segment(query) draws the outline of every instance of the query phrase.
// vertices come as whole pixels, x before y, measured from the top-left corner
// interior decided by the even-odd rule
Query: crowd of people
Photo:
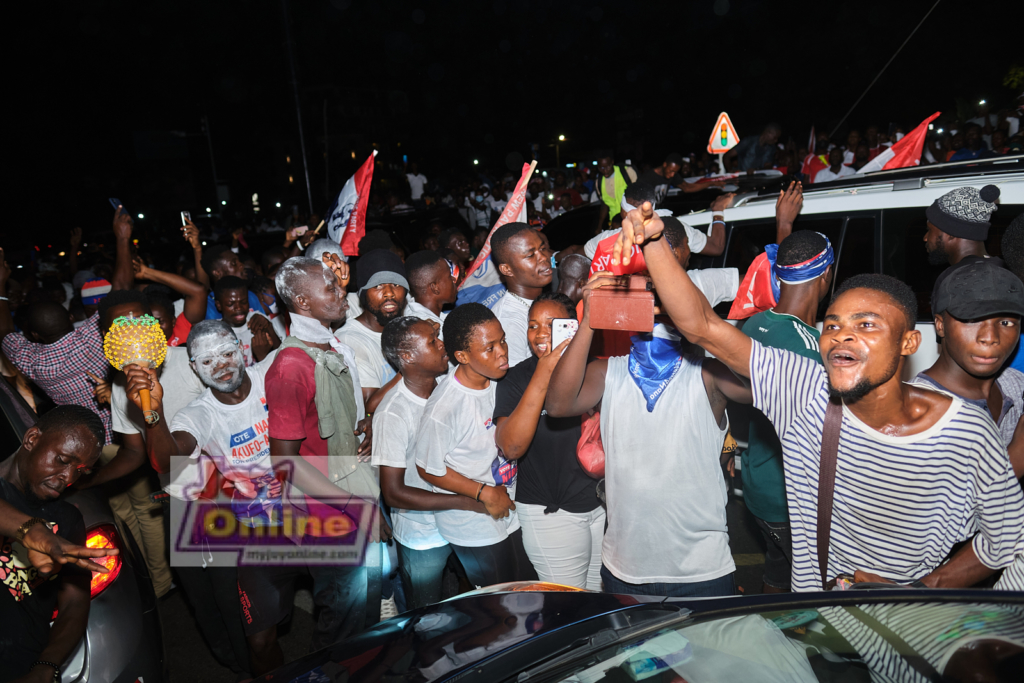
[[[14,268],[0,257],[0,332],[5,380],[39,415],[16,453],[0,463],[0,572],[5,584],[0,640],[11,675],[53,676],[82,635],[88,614],[88,572],[106,551],[84,548],[82,517],[64,498],[69,489],[99,489],[137,540],[158,597],[177,587],[190,600],[200,630],[219,662],[239,674],[262,674],[283,663],[277,628],[288,619],[299,580],[309,577],[318,614],[312,649],[359,633],[390,607],[401,612],[448,598],[442,577],[454,567],[464,590],[516,580],[540,580],[597,591],[668,596],[726,596],[737,592],[725,509],[733,460],[727,402],[751,403],[758,412],[741,458],[744,499],[767,544],[763,591],[814,591],[866,581],[1024,589],[1024,421],[1024,354],[1016,355],[1024,306],[1024,223],[1018,216],[1003,237],[1003,260],[988,257],[984,244],[999,192],[995,186],[956,188],[931,205],[920,258],[950,266],[937,281],[931,303],[942,348],[936,365],[904,384],[902,366],[921,343],[914,293],[887,275],[859,275],[837,285],[819,334],[816,315],[835,278],[832,246],[823,234],[793,229],[803,201],[799,182],[778,197],[776,242],[766,249],[776,302],[737,327],[717,317],[713,306],[736,298],[742,274],[733,268],[686,270],[692,254],[721,254],[732,194],[718,196],[707,233],[655,208],[669,187],[708,189],[682,179],[702,171],[701,160],[671,154],[661,166],[637,172],[608,153],[598,155],[596,182],[559,172],[532,185],[527,222],[507,222],[491,234],[488,247],[505,292],[492,306],[459,302],[459,286],[509,197],[510,184],[476,182],[439,200],[459,208],[469,229],[442,225],[421,235],[420,250],[407,255],[382,229],[367,232],[352,263],[335,242],[295,226],[279,244],[255,254],[241,242],[206,246],[191,220],[181,231],[189,252],[174,272],[159,269],[133,246],[133,221],[121,206],[114,215],[114,259],[95,253],[80,261],[81,230],[72,232],[69,260],[56,273]],[[371,508],[365,551],[356,563],[297,566],[170,566],[163,489],[175,502],[225,497],[239,523],[251,528],[281,526],[284,508],[297,503],[322,520]],[[602,290],[623,285],[611,271],[642,258],[656,293],[657,321],[649,334],[594,328],[589,324]],[[103,341],[118,321],[151,317],[167,339],[166,360],[156,369],[133,364],[112,371]],[[542,229],[547,220],[586,202],[602,203],[615,228],[554,254]],[[771,126],[726,158],[740,170],[798,164],[799,156],[778,148],[779,128]],[[842,174],[889,141],[874,126],[830,150],[826,173]],[[296,544],[334,547],[355,528],[323,522],[298,531]],[[967,151],[1002,141],[998,122],[963,130]],[[413,166],[408,176],[412,203],[426,202],[431,183]],[[604,455],[603,477],[582,465],[578,452],[596,446]],[[559,321],[579,323],[576,335],[558,339]]]

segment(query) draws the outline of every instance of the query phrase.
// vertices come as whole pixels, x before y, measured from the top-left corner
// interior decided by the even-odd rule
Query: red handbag
[[[595,411],[592,415],[584,413],[582,421],[582,432],[577,447],[577,458],[583,470],[592,478],[601,479],[605,477],[605,453],[601,439],[600,428],[600,413]]]

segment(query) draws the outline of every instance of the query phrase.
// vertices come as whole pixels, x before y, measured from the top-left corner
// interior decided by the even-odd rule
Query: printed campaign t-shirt
[[[446,379],[435,390],[427,402],[413,448],[416,464],[432,475],[443,476],[449,467],[468,478],[491,486],[504,485],[513,501],[515,497],[517,463],[501,456],[494,442],[495,427],[493,421],[496,385],[492,380],[486,389],[477,390],[466,387],[455,377],[456,367],[451,368]],[[511,510],[507,518],[495,520],[489,514],[458,510],[435,511],[435,520],[442,536],[450,543],[461,546],[478,547],[499,543],[520,527],[516,512]],[[452,493],[434,486],[435,493]]]
[[[165,361],[157,371],[159,381],[165,392],[162,403],[164,419],[170,424],[179,411],[204,393],[206,388],[190,366],[186,347],[168,347]],[[126,376],[119,371],[115,376],[111,388],[112,425],[115,432],[123,434],[142,434],[144,440],[146,435],[145,420],[141,410],[126,397]]]
[[[782,458],[782,446],[770,421],[759,411],[754,411],[751,417],[747,447],[741,455],[744,503],[755,517],[768,522],[783,523],[789,521]],[[795,317],[770,310],[755,314],[744,323],[742,331],[750,337],[769,347],[784,349],[821,362],[818,340],[819,332]]]
[[[28,558],[28,553],[24,546],[14,538],[0,534],[0,610],[0,678],[7,680],[16,678],[25,673],[47,645],[50,632],[50,619],[56,607],[61,577],[87,572],[72,565],[66,565],[48,577],[41,577]],[[0,477],[0,498],[23,513],[44,519],[53,524],[52,531],[77,545],[85,545],[86,533],[82,515],[75,506],[61,499],[46,501],[31,500],[9,482]]]
[[[428,400],[421,398],[410,391],[403,382],[399,382],[380,403],[373,417],[373,435],[371,465],[375,467],[386,466],[405,470],[404,481],[406,486],[430,492],[432,487],[419,476],[411,446],[416,441],[421,417]],[[393,535],[403,546],[416,550],[424,550],[444,546],[448,542],[439,534],[433,511],[404,510],[392,507]]]
[[[381,333],[372,331],[359,321],[354,319],[348,321],[334,333],[337,339],[351,348],[355,354],[360,380],[363,387],[374,388],[382,387],[395,376],[396,372],[384,357],[381,346]]]
[[[189,460],[177,467],[172,466],[172,482],[167,488],[168,493],[182,500],[193,500],[199,496],[213,472],[210,466],[217,469],[228,481],[237,482],[244,489],[251,487],[253,480],[258,480],[256,487],[266,487],[272,469],[270,455],[267,406],[265,386],[265,366],[255,366],[246,370],[251,382],[249,394],[241,403],[231,405],[220,402],[208,387],[200,396],[178,412],[169,427],[171,432],[187,432],[195,438],[197,445]],[[274,504],[280,505],[280,498],[275,501],[251,499],[253,507],[247,512],[242,512],[235,506],[239,519],[244,522],[258,523],[258,517],[266,515]],[[240,500],[244,497],[237,485],[232,499],[247,508],[249,502]]]

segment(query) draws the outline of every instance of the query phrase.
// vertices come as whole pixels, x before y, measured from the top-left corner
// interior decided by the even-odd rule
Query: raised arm
[[[779,244],[792,233],[794,223],[803,206],[802,185],[799,181],[792,181],[789,186],[788,190],[781,191],[776,204],[776,219],[777,229],[776,244]]]
[[[132,288],[134,283],[134,271],[132,263],[132,243],[131,239],[133,222],[123,206],[119,206],[115,214],[113,222],[113,231],[115,236],[116,248],[114,272],[112,283],[112,290],[127,290]]]
[[[134,258],[133,265],[136,278],[163,285],[185,297],[183,314],[190,323],[195,324],[205,319],[207,307],[207,300],[208,288],[202,284],[179,275],[147,267],[138,256]]]
[[[561,357],[571,340],[565,340],[559,346],[549,350],[547,354],[540,359],[533,375],[517,406],[510,415],[496,419],[495,442],[507,459],[518,459],[525,454],[533,440],[543,409],[552,374]],[[502,390],[499,384],[498,391]]]
[[[589,322],[591,293],[599,287],[617,282],[618,278],[604,271],[593,275],[583,290],[584,312],[579,328],[552,374],[545,402],[545,408],[551,417],[567,417],[581,415],[597,406],[600,402],[604,392],[607,360],[587,361],[594,334]]]
[[[194,266],[196,273],[196,277],[200,284],[207,288],[211,288],[211,282],[209,276],[202,267],[202,243],[200,238],[198,229],[191,220],[187,220],[187,226],[182,229],[184,238],[188,241],[193,250]]]
[[[171,457],[178,455],[189,455],[195,451],[197,443],[193,435],[183,431],[171,433],[162,406],[163,387],[158,380],[155,370],[134,365],[128,365],[123,369],[127,379],[126,394],[129,400],[141,409],[140,389],[150,389],[151,409],[157,412],[159,419],[155,424],[146,426],[145,448],[153,468],[160,473],[171,472]]]
[[[679,331],[690,341],[697,344],[724,363],[734,372],[748,378],[752,340],[739,330],[717,316],[707,300],[690,279],[661,235],[663,227],[661,219],[654,213],[650,204],[645,202],[643,206],[629,213],[623,221],[623,226],[613,250],[612,262],[628,263],[632,245],[637,244],[642,247],[645,260],[661,302],[661,309],[668,314]]]
[[[724,218],[724,210],[731,206],[735,198],[735,193],[725,193],[716,198],[712,203],[710,207],[713,219],[710,225],[706,244],[699,254],[707,256],[715,256],[720,255],[724,252],[726,240],[726,234]]]

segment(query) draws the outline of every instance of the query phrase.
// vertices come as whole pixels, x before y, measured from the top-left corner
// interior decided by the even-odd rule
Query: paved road
[[[160,606],[167,655],[172,683],[235,683],[237,677],[228,670],[220,666],[209,651],[196,627],[189,607],[180,589],[162,599]],[[741,501],[733,500],[727,508],[731,547],[737,567],[736,584],[748,595],[760,592],[764,550],[757,530]],[[312,599],[308,590],[300,590],[297,595],[293,619],[281,641],[286,662],[306,654],[313,630]]]

